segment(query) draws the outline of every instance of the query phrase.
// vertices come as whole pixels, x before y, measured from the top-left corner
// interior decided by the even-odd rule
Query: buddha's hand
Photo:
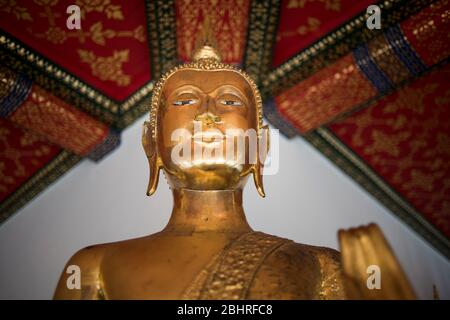
[[[343,278],[346,294],[349,299],[415,299],[415,295],[413,290],[394,254],[379,227],[375,223],[370,225],[344,230],[339,230],[338,234],[343,268]]]

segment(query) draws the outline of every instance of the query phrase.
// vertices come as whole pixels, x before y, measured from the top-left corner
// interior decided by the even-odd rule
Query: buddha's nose
[[[202,107],[201,113],[196,116],[195,119],[197,121],[201,121],[204,125],[209,126],[211,126],[220,122],[221,122],[221,118],[217,115],[215,113],[215,100],[210,97],[206,97],[206,98]]]
[[[198,115],[195,118],[196,121],[200,121],[207,126],[211,126],[213,125],[221,122],[221,118],[218,116],[208,111]]]

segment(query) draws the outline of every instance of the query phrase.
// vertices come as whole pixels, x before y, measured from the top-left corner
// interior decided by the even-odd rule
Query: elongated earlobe
[[[263,183],[262,170],[262,166],[258,163],[253,166],[252,170],[255,186],[258,192],[258,193],[261,197],[265,197],[265,193]]]
[[[158,186],[160,170],[162,166],[162,165],[161,161],[159,157],[155,155],[154,157],[148,159],[149,161],[150,176],[148,185],[147,190],[147,196],[151,196],[155,193]]]
[[[146,121],[143,125],[142,140],[142,144],[148,160],[149,165],[150,173],[149,181],[146,195],[150,196],[155,193],[158,185],[160,169],[162,168],[162,162],[157,152],[156,147],[155,139],[152,133],[151,127],[150,123]]]
[[[252,166],[252,171],[255,185],[258,192],[261,197],[265,197],[265,193],[263,183],[263,166],[267,155],[269,150],[270,142],[270,138],[269,127],[266,125],[261,128],[260,134],[258,140],[258,152],[256,164]]]

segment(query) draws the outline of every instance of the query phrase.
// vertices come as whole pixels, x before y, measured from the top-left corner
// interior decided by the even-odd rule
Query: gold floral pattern
[[[349,117],[329,126],[337,136],[366,162],[398,192],[406,198],[412,205],[441,230],[445,234],[450,235],[449,214],[446,210],[450,188],[450,122],[443,120],[449,118],[450,92],[447,79],[450,66],[446,65],[443,69],[437,70],[405,87],[365,109],[360,111]]]
[[[141,25],[132,30],[126,30],[118,31],[110,29],[104,29],[101,21],[100,21],[93,24],[89,29],[89,31],[80,30],[72,31],[67,31],[61,28],[54,26],[50,26],[45,33],[33,33],[38,38],[44,39],[55,44],[61,44],[72,38],[76,38],[81,43],[85,43],[88,38],[97,45],[106,46],[106,39],[112,39],[118,37],[124,37],[133,38],[140,42],[144,42],[146,40],[144,27]],[[30,33],[34,32],[30,29],[28,29]]]
[[[135,58],[146,56],[142,51],[142,46],[147,40],[146,30],[143,24],[137,24],[128,20],[124,20],[122,6],[130,10],[130,5],[120,4],[114,4],[112,0],[95,0],[91,1],[83,0],[74,1],[76,5],[80,6],[83,20],[81,29],[69,30],[65,28],[65,4],[57,0],[35,0],[24,5],[24,10],[32,12],[40,20],[34,24],[29,24],[22,28],[27,34],[39,40],[44,40],[54,46],[65,45],[64,51],[70,51],[69,57],[76,60],[76,64],[90,63],[91,69],[77,68],[83,73],[89,77],[89,73],[94,76],[93,81],[98,83],[98,79],[105,81],[111,81],[119,87],[125,87],[131,84],[133,78],[122,70],[122,62],[128,62],[131,56]],[[99,54],[97,50],[98,46],[105,47],[112,44],[121,43],[123,50],[100,50],[102,57],[97,57]],[[96,14],[101,13],[107,16],[101,20],[87,19],[87,14]],[[117,90],[109,89],[102,83],[97,88],[106,91],[109,95],[114,96],[114,92],[120,92]],[[113,41],[122,38],[128,38],[136,41],[140,44],[130,43],[124,45],[122,41],[118,42]],[[141,72],[131,68],[136,74]],[[8,6],[2,10],[10,10]],[[121,21],[107,21],[112,19]],[[15,4],[14,0],[9,3]]]
[[[380,153],[384,153],[391,156],[400,156],[400,151],[399,144],[404,142],[411,136],[411,132],[400,132],[396,134],[387,134],[382,131],[378,130],[373,130],[371,134],[372,139],[373,143],[371,145],[367,146],[365,150],[366,154],[371,155]]]
[[[58,27],[56,27],[50,26],[44,34],[36,34],[37,37],[41,37],[41,38],[45,37],[48,41],[57,44],[61,44],[63,43],[68,39],[66,31]]]
[[[81,61],[87,63],[91,68],[93,75],[97,77],[103,81],[111,81],[115,83],[119,86],[125,86],[129,85],[130,81],[130,76],[123,73],[122,69],[123,63],[128,62],[129,58],[129,49],[123,50],[115,50],[112,56],[104,57],[97,57],[93,51],[85,50],[78,50],[78,53],[81,59]]]
[[[117,20],[123,20],[124,18],[121,7],[120,5],[113,5],[110,0],[77,0],[76,3],[81,9],[82,17],[84,17],[86,12],[105,12],[107,18]]]

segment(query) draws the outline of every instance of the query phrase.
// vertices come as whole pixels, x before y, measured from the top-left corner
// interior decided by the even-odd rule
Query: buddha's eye
[[[179,100],[174,100],[172,104],[176,106],[179,106],[192,105],[198,102],[197,101],[196,99],[181,99]]]
[[[240,101],[234,100],[229,100],[223,99],[225,100],[221,100],[220,103],[224,105],[231,106],[242,106],[242,103]]]

